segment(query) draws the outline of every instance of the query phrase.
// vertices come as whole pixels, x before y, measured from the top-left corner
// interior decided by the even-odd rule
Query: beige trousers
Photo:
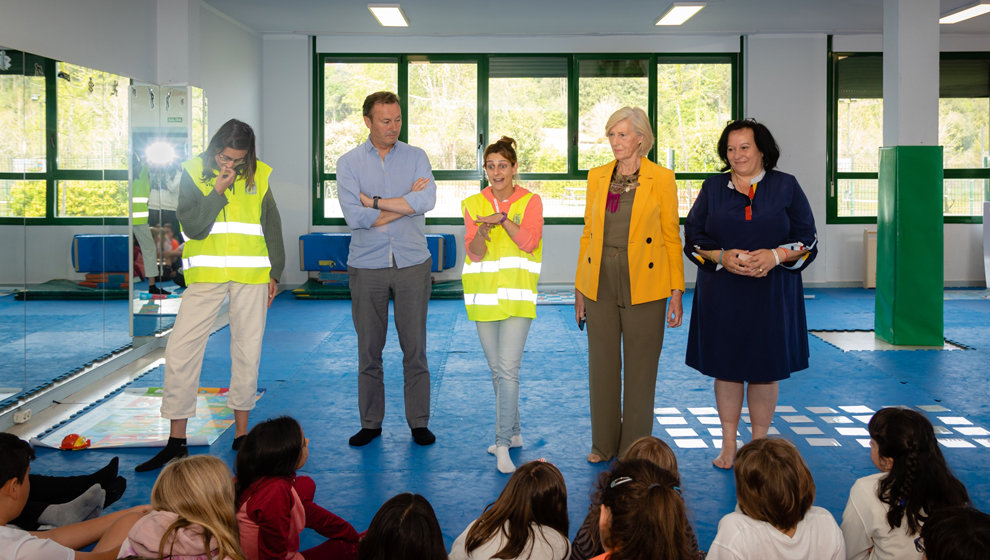
[[[163,417],[172,420],[191,418],[196,416],[196,399],[204,354],[211,328],[225,298],[229,294],[229,302],[231,374],[227,404],[233,410],[250,410],[254,408],[261,349],[267,314],[268,284],[245,284],[234,282],[220,283],[193,283],[182,293],[182,303],[165,351],[164,397],[161,412]]]

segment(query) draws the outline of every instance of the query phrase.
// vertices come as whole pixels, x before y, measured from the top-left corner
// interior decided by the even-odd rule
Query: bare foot
[[[712,462],[713,465],[719,469],[730,470],[733,468],[735,452],[730,452],[723,450]]]
[[[592,452],[587,457],[587,461],[590,463],[600,463],[604,461],[604,459],[596,453]]]

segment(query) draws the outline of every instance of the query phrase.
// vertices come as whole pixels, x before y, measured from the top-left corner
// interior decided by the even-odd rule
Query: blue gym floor
[[[486,448],[493,440],[494,400],[489,373],[472,323],[467,320],[461,301],[430,302],[428,350],[432,374],[432,427],[438,443],[424,448],[413,443],[405,423],[402,404],[401,353],[393,330],[384,354],[388,405],[382,438],[363,448],[349,448],[346,439],[358,429],[355,337],[348,301],[300,301],[282,293],[271,306],[262,357],[260,385],[268,390],[252,414],[252,421],[285,414],[298,418],[310,440],[310,459],[302,471],[317,481],[317,501],[364,531],[381,503],[396,493],[408,491],[424,494],[435,508],[448,545],[499,493],[509,476],[499,474]],[[810,368],[781,383],[779,406],[794,409],[776,414],[774,428],[798,445],[817,481],[817,503],[839,518],[854,479],[875,472],[867,449],[859,442],[868,415],[849,407],[922,406],[951,446],[942,448],[954,472],[966,485],[977,508],[990,511],[990,482],[986,476],[990,439],[977,428],[990,428],[990,301],[985,290],[953,290],[945,292],[945,338],[969,348],[959,351],[844,352],[812,335]],[[574,326],[572,305],[543,305],[531,330],[522,366],[520,410],[525,447],[511,452],[516,464],[544,457],[558,466],[567,478],[572,537],[587,512],[591,484],[605,467],[584,461],[591,443],[588,414],[586,334]],[[652,433],[674,446],[680,466],[681,485],[702,549],[710,544],[721,516],[731,511],[735,503],[732,473],[713,469],[712,411],[698,410],[714,406],[711,380],[683,365],[687,325],[666,332],[656,396],[657,422]],[[156,473],[133,473],[133,466],[154,454],[152,449],[125,450],[68,452],[41,450],[32,470],[48,474],[96,470],[117,453],[130,487],[117,508],[146,502]],[[860,289],[811,289],[806,304],[810,330],[872,330],[874,292]],[[207,347],[201,386],[227,386],[229,330],[214,333]],[[212,453],[233,464],[231,429],[212,448],[193,448],[194,453]],[[142,387],[162,384],[162,367],[136,381]],[[691,292],[685,298],[685,324],[690,314]],[[307,530],[304,546],[319,539]],[[749,432],[741,427],[742,439],[749,440]]]

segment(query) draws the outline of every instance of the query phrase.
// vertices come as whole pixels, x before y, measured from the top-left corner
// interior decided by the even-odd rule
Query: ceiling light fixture
[[[377,19],[382,26],[387,27],[408,27],[408,23],[398,4],[368,4],[368,8]]]
[[[678,26],[684,23],[705,7],[706,3],[702,1],[675,1],[672,5],[655,23],[656,26]]]
[[[939,19],[939,24],[953,24],[982,15],[990,11],[990,0],[983,0],[970,3],[965,6],[947,14]]]

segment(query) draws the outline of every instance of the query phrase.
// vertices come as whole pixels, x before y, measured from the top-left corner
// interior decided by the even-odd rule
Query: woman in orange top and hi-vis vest
[[[516,470],[507,449],[522,446],[518,406],[519,384],[518,372],[529,328],[535,316],[537,285],[541,267],[543,214],[541,198],[513,183],[518,167],[514,139],[503,137],[497,142],[487,147],[484,154],[484,163],[490,186],[462,202],[465,231],[466,254],[462,274],[465,303],[469,319],[476,322],[480,340],[491,370],[496,399],[495,444],[487,449],[496,456],[498,471],[508,474]]]
[[[231,377],[227,401],[235,416],[234,450],[246,434],[249,414],[255,403],[261,347],[268,307],[277,293],[277,281],[284,267],[284,250],[279,213],[269,186],[270,167],[256,158],[254,131],[245,123],[232,119],[220,128],[202,154],[184,163],[177,213],[185,240],[182,257],[187,287],[165,353],[164,395],[161,414],[170,420],[170,436],[167,444],[156,456],[135,468],[139,471],[155,470],[175,457],[186,456],[186,426],[188,419],[196,416],[196,397],[205,348],[214,321],[225,299],[229,296],[229,319],[231,335]]]
[[[616,160],[589,171],[585,214],[575,284],[575,313],[579,325],[588,324],[589,380],[592,444],[588,462],[598,463],[623,454],[636,439],[652,434],[657,369],[665,325],[675,328],[681,324],[684,282],[676,187],[673,172],[645,158],[655,140],[645,111],[626,107],[613,114],[605,127]]]

